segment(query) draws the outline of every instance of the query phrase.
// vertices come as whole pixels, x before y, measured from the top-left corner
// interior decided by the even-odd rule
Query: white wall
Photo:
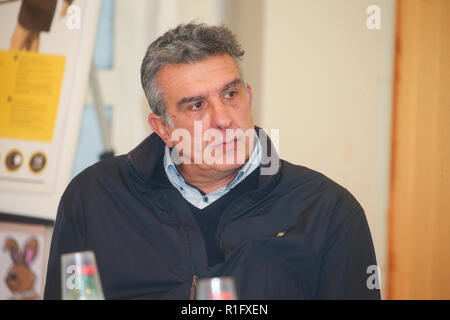
[[[389,188],[391,111],[395,2],[387,0],[301,0],[266,0],[264,4],[263,32],[261,106],[261,126],[265,128],[280,128],[280,153],[283,159],[318,170],[345,187],[359,200],[367,215],[383,280],[386,278],[387,234],[387,217]],[[366,8],[372,4],[378,5],[381,10],[381,30],[369,30],[366,26],[367,15]]]

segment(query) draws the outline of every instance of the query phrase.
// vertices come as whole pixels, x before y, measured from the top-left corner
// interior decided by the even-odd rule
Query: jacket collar
[[[157,171],[157,166],[162,165],[165,148],[165,142],[154,132],[145,139],[135,148],[128,153],[128,160],[138,177],[144,184],[163,187],[172,187],[168,179],[151,179]],[[281,163],[278,153],[273,143],[264,130],[257,126],[255,126],[255,130],[261,143],[262,149],[262,154],[261,173],[258,183],[258,188],[263,186],[269,182],[274,176],[279,176],[280,173]]]

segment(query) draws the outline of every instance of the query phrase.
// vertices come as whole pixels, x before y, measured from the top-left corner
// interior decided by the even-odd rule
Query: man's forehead
[[[183,91],[196,90],[199,85],[205,88],[221,90],[223,86],[240,77],[239,71],[233,59],[228,55],[223,55],[221,56],[214,56],[200,61],[187,64],[167,64],[161,67],[157,75],[158,84],[164,91],[178,89],[183,89]]]

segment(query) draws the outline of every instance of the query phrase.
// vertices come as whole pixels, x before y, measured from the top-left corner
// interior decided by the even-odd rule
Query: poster
[[[73,161],[92,59],[100,1],[78,0],[0,0],[0,195],[0,211],[8,213],[50,219],[54,219],[60,197],[70,179]]]
[[[46,260],[45,249],[48,244],[49,238],[47,234],[47,228],[44,226],[5,222],[0,222],[0,245],[2,250],[0,252],[0,300],[35,300],[42,299],[45,280],[45,272]]]

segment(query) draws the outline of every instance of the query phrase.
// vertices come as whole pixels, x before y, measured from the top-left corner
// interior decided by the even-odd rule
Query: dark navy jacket
[[[238,299],[380,299],[380,290],[371,289],[368,268],[377,264],[371,236],[363,208],[347,190],[318,172],[279,159],[273,145],[263,146],[263,163],[270,167],[276,161],[280,166],[274,175],[259,175],[258,187],[235,198],[222,215],[217,228],[216,241],[225,254],[225,262],[209,267],[202,233],[186,201],[170,183],[163,184],[151,178],[164,155],[164,143],[154,132],[129,154],[102,161],[86,169],[71,181],[60,201],[51,245],[44,299],[61,299],[61,279],[60,260],[61,254],[78,251],[94,250],[106,299],[188,299],[194,297],[196,279],[218,276],[232,276],[236,281]],[[259,131],[260,139],[265,132]]]

